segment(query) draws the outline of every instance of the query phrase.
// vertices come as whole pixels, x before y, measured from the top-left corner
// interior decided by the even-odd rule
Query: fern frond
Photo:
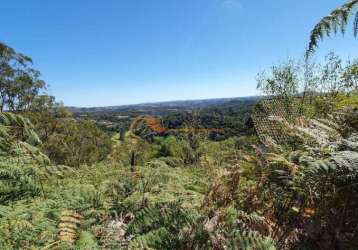
[[[307,59],[315,50],[318,46],[318,41],[323,39],[326,36],[330,36],[331,32],[337,33],[339,27],[344,35],[349,19],[350,15],[352,14],[354,10],[358,5],[358,0],[350,0],[350,1],[338,8],[333,11],[327,16],[321,19],[321,20],[314,28],[311,33],[309,41],[309,45],[305,55]],[[356,20],[355,19],[354,27],[355,37],[357,30]]]
[[[44,179],[59,178],[63,178],[70,175],[76,175],[76,173],[73,168],[67,166],[61,165],[56,165],[54,166],[44,166],[40,168],[36,168],[37,173],[40,177]]]
[[[337,179],[338,183],[345,186],[346,185],[351,185],[355,186],[358,185],[358,152],[348,151],[341,151],[333,154],[331,161],[331,165],[332,164],[337,166]]]
[[[332,159],[339,167],[347,169],[349,171],[358,171],[358,152],[350,151],[342,151],[334,153]]]
[[[31,162],[43,165],[47,165],[50,164],[50,159],[36,147],[26,142],[20,141],[13,143],[8,152],[9,153],[14,156],[17,157],[25,162]]]
[[[144,249],[152,248],[157,249],[177,249],[183,242],[181,232],[183,228],[188,228],[193,224],[197,217],[191,211],[184,209],[177,203],[167,203],[165,204],[157,204],[144,209],[136,214],[134,220],[128,225],[127,234],[134,235],[135,238],[130,242],[130,246],[145,246]]]
[[[355,18],[353,26],[355,27],[353,27],[354,29],[354,36],[357,37],[358,35],[358,10],[355,15]]]
[[[36,172],[33,166],[29,165],[20,164],[12,159],[0,158],[0,204],[6,204],[17,200],[36,196],[40,194],[40,190],[39,185],[36,178]]]
[[[78,231],[77,231],[83,217],[79,214],[76,212],[72,210],[64,210],[61,214],[60,222],[58,226],[59,228],[59,233],[58,237],[60,241],[65,242],[72,244],[77,240],[78,235]]]
[[[89,249],[94,250],[99,249],[98,245],[94,236],[94,235],[89,232],[85,231],[84,231],[80,233],[79,239],[77,245],[79,248],[80,249]]]
[[[333,164],[331,164],[329,160],[319,160],[309,163],[310,168],[306,170],[308,172],[312,174],[324,173],[328,173],[336,170],[336,166]]]
[[[230,239],[230,249],[249,249],[268,250],[272,250],[276,249],[275,245],[273,240],[269,237],[262,236],[262,235],[255,231],[251,231],[234,230],[229,237]]]
[[[164,227],[160,227],[162,228],[156,229],[151,231],[146,234],[140,236],[131,241],[128,247],[130,249],[162,249],[175,239],[176,235],[174,235],[170,232]]]
[[[17,114],[4,112],[0,112],[0,155],[12,156],[22,158],[20,159],[26,162],[31,160],[44,165],[49,164],[49,158],[40,151],[37,147],[41,142],[38,136],[34,131],[33,126],[29,120]]]

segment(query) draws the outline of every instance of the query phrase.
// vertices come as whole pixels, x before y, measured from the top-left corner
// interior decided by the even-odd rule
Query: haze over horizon
[[[153,1],[139,0],[107,1],[81,0],[75,1],[65,0],[56,2],[41,0],[25,1],[15,0],[2,3],[5,10],[0,17],[2,25],[0,40],[17,50],[33,58],[35,67],[41,71],[44,79],[50,86],[48,92],[67,106],[88,107],[121,105],[178,100],[190,100],[250,96],[257,95],[255,76],[259,71],[268,69],[271,65],[288,57],[299,58],[304,54],[311,29],[318,21],[342,2],[337,0],[328,1],[294,1],[280,0],[276,1],[222,0],[161,0]],[[343,39],[339,34],[321,43],[316,56],[318,60],[334,48],[337,54],[344,58],[357,56],[356,41],[350,31]]]

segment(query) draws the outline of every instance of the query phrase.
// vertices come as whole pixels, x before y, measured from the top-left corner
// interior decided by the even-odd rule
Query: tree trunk
[[[131,154],[130,167],[131,165],[131,172],[134,172],[135,170],[136,158],[135,160],[136,156],[134,151],[132,151]]]

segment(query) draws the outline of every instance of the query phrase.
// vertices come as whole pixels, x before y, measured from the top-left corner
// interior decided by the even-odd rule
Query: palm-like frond
[[[358,5],[358,0],[351,0],[346,3],[333,11],[327,16],[321,19],[321,20],[314,28],[311,33],[309,44],[306,54],[307,58],[313,53],[318,46],[318,42],[326,36],[330,36],[332,32],[335,34],[340,30],[342,34],[345,33],[350,16],[356,11],[355,15],[354,26],[353,28],[355,37],[358,35],[358,13],[357,9]]]
[[[354,27],[354,36],[357,37],[358,35],[358,10],[355,16],[354,25],[353,29]]]

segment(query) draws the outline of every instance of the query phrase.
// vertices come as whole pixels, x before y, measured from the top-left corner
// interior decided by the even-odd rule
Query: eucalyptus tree
[[[12,48],[9,47],[5,44],[0,42],[0,111],[8,110],[11,111],[17,111],[28,110],[31,104],[38,95],[39,95],[40,91],[46,87],[46,83],[40,79],[40,72],[32,67],[32,59],[29,57],[17,52]]]

